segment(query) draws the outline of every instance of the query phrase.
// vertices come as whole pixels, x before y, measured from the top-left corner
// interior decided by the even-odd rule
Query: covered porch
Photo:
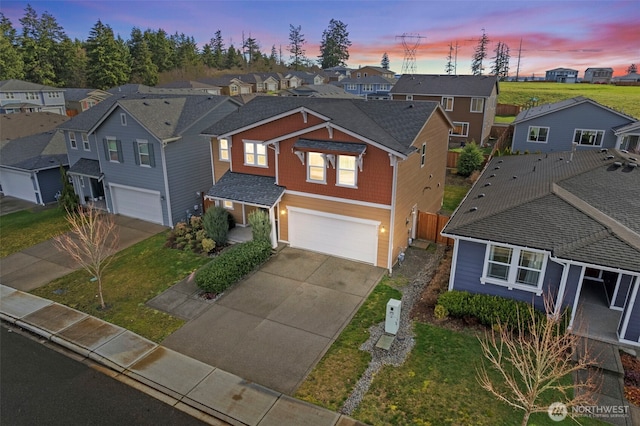
[[[76,194],[77,194],[82,205],[90,205],[94,208],[102,210],[107,210],[107,205],[104,187],[104,175],[100,170],[100,166],[98,160],[82,159],[77,161],[74,165],[70,167],[67,173],[71,180]]]

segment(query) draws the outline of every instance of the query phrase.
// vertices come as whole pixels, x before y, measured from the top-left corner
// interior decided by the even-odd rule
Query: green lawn
[[[61,234],[67,231],[69,227],[65,219],[65,212],[59,209],[54,207],[42,210],[27,210],[13,213],[6,215],[0,217],[0,257],[4,257],[22,250]]]
[[[455,185],[445,185],[444,192],[444,196],[443,201],[442,210],[444,214],[451,214],[457,207],[468,192],[470,188],[470,185],[463,186]]]
[[[161,233],[115,254],[116,258],[105,274],[103,288],[104,300],[110,308],[102,312],[99,308],[96,283],[90,281],[90,275],[83,270],[77,271],[53,281],[47,285],[33,291],[32,293],[71,307],[128,329],[155,342],[160,342],[183,324],[182,320],[150,308],[144,303],[159,294],[209,261],[209,258],[191,253],[165,248],[166,234]]]
[[[526,106],[531,98],[537,98],[539,104],[551,103],[579,96],[584,96],[592,99],[601,104],[623,112],[636,118],[640,118],[640,86],[624,86],[588,84],[577,84],[525,82],[499,82],[500,92],[498,99],[498,103]]]

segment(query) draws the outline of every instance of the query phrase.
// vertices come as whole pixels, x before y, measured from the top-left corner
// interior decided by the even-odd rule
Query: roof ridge
[[[573,251],[586,246],[607,237],[612,236],[617,237],[607,228],[590,235],[572,241],[566,242],[557,246],[553,248],[553,251],[556,256],[560,256],[564,253],[571,251]]]

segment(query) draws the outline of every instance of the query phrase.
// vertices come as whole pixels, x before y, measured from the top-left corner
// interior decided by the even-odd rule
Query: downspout
[[[388,266],[387,266],[390,276],[392,275],[393,259],[394,235],[395,209],[396,203],[397,181],[397,157],[389,154],[391,161],[391,166],[393,167],[392,194],[391,206],[390,215],[389,236],[388,259]]]
[[[460,240],[456,239],[454,239],[454,248],[452,257],[452,261],[451,265],[449,282],[448,286],[448,290],[451,291],[454,289],[455,276],[455,272],[457,267],[457,264],[458,252]]]
[[[166,160],[165,147],[165,143],[161,142],[161,156],[163,171],[163,175],[165,190],[165,204],[167,208],[169,225],[173,229],[173,222],[170,197],[168,179]]]
[[[561,278],[560,286],[558,290],[558,294],[556,298],[554,309],[554,313],[553,314],[555,318],[558,318],[561,310],[562,302],[566,288],[566,284],[570,266],[568,262],[563,262],[557,259],[550,258],[550,260],[559,264],[563,265],[563,270]],[[576,300],[578,295],[576,294]]]

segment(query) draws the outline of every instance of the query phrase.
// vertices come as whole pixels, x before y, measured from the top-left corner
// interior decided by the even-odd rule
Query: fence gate
[[[437,214],[424,212],[420,211],[418,215],[418,223],[416,237],[420,239],[448,245],[453,245],[453,239],[446,237],[444,237],[440,234],[450,217]]]

